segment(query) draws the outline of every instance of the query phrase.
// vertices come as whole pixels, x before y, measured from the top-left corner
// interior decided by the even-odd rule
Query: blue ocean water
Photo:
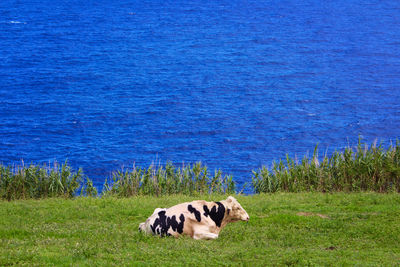
[[[0,161],[4,164],[13,164],[21,161],[38,163],[68,160],[74,168],[83,167],[85,173],[100,185],[111,172],[125,166],[148,166],[153,162],[171,161],[178,164],[202,161],[212,169],[217,168],[233,175],[239,186],[250,179],[252,170],[289,155],[302,157],[318,143],[322,151],[332,151],[357,142],[359,136],[369,143],[377,139],[385,144],[400,137],[400,2],[371,0],[305,1],[286,0],[269,1],[72,1],[53,0],[35,1],[1,0],[0,5]]]

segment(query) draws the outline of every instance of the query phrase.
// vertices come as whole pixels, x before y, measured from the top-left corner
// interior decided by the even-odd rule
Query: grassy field
[[[336,193],[332,194],[314,193],[278,193],[236,197],[250,215],[250,223],[240,222],[228,225],[221,233],[219,239],[212,241],[196,241],[186,237],[177,239],[147,236],[138,232],[138,224],[146,219],[156,207],[167,207],[182,202],[196,199],[217,200],[225,199],[226,196],[208,195],[193,197],[180,195],[157,197],[146,196],[127,198],[102,198],[80,197],[73,199],[52,198],[39,200],[0,201],[0,266],[15,265],[34,265],[38,266],[59,265],[99,266],[156,265],[230,266],[235,265],[253,266],[290,265],[323,265],[396,266],[400,265],[400,194],[359,193]]]

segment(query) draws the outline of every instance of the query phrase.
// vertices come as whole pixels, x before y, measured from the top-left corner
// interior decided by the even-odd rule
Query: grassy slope
[[[239,265],[346,265],[400,265],[400,194],[357,193],[349,194],[340,193],[332,194],[312,193],[280,194],[241,196],[237,197],[251,217],[248,224],[241,222],[228,225],[221,233],[219,239],[212,241],[196,241],[189,238],[161,238],[143,235],[137,232],[138,225],[150,215],[155,207],[166,207],[195,198],[184,196],[169,196],[161,198],[147,197],[137,197],[126,199],[105,198],[101,199],[93,198],[29,200],[10,202],[0,201],[0,266],[16,264],[41,265],[113,265],[117,266],[143,264],[162,265]],[[297,216],[297,212],[312,212],[328,215],[331,219],[325,219],[315,216]],[[198,197],[210,200],[219,200],[226,197],[212,196]]]

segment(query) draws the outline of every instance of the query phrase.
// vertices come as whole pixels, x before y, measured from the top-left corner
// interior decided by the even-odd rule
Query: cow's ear
[[[230,203],[234,201],[236,199],[234,197],[230,196],[227,198],[227,202]]]

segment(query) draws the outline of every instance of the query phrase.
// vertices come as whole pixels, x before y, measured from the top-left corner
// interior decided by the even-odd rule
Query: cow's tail
[[[139,232],[145,232],[145,223],[140,223],[139,226]]]

